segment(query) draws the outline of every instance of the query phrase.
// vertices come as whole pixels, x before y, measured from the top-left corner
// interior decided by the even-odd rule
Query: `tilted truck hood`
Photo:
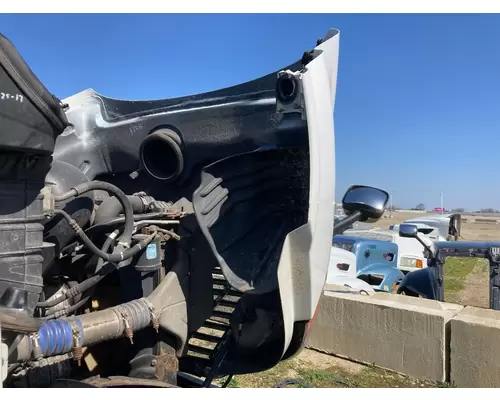
[[[112,100],[89,89],[63,101],[69,105],[67,116],[73,126],[57,139],[54,160],[84,171],[88,178],[110,181],[127,193],[145,192],[157,199],[183,203],[188,214],[181,226],[182,256],[167,277],[175,276],[171,297],[172,307],[166,304],[164,318],[160,320],[161,328],[177,337],[180,348],[211,314],[213,301],[211,270],[219,267],[229,285],[243,295],[232,320],[233,348],[224,361],[228,372],[241,373],[263,370],[299,351],[303,344],[323,291],[328,269],[333,227],[333,208],[335,188],[334,111],[339,47],[339,31],[330,30],[324,40],[295,63],[276,72],[243,84],[211,92],[181,98],[149,101]],[[177,143],[176,150],[152,153],[151,164],[160,169],[156,179],[141,169],[141,144],[152,133],[162,129]],[[283,76],[293,83],[280,81]]]

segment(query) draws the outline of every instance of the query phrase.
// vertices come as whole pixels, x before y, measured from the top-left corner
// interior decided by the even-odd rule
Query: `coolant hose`
[[[99,224],[119,216],[123,211],[123,206],[117,197],[110,197],[102,202],[98,208],[95,214],[94,224]],[[141,214],[147,211],[148,202],[147,198],[136,195],[126,196],[131,205],[134,214]]]
[[[102,228],[105,228],[119,224],[121,224],[125,221],[125,217],[117,217],[98,224],[95,224],[86,229],[85,231],[88,236],[92,236],[95,232]],[[134,222],[136,222],[151,219],[168,217],[171,214],[167,212],[154,212],[150,213],[142,214],[138,215],[134,215]]]
[[[114,185],[107,182],[99,181],[92,181],[90,182],[83,183],[73,188],[69,191],[61,195],[54,197],[55,201],[63,201],[80,195],[93,190],[102,190],[114,195],[121,205],[125,216],[125,225],[123,233],[119,239],[119,243],[123,243],[126,247],[131,243],[134,224],[134,213],[133,208],[127,196],[124,192]]]
[[[130,248],[126,250],[110,254],[104,252],[95,245],[76,222],[64,210],[55,210],[54,213],[62,215],[68,222],[78,236],[91,252],[106,261],[113,262],[120,262],[134,256],[153,240],[155,233],[140,241]],[[133,215],[131,221],[133,225]]]

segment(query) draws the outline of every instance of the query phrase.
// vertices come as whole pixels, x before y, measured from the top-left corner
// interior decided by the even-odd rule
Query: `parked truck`
[[[371,229],[351,229],[346,231],[345,234],[350,236],[368,238],[374,240],[390,242],[395,244],[398,248],[397,258],[396,260],[398,268],[405,273],[427,267],[427,261],[424,255],[422,246],[416,241],[410,238],[400,237],[398,230],[391,230],[375,228]],[[421,237],[427,242],[432,242],[429,238],[420,233]]]
[[[377,240],[373,240],[366,238],[339,234],[333,237],[327,279],[327,284],[332,284],[370,292],[376,291],[389,292],[396,290],[399,283],[404,277],[403,273],[397,268],[398,256],[398,245],[387,241]]]

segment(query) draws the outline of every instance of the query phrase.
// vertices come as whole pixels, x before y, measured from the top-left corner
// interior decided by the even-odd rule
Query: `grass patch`
[[[464,289],[464,281],[467,276],[472,272],[476,265],[479,259],[471,258],[461,258],[451,257],[446,260],[444,267],[444,282],[445,298],[447,294],[453,294],[458,292]]]
[[[430,387],[439,387],[441,385],[431,382],[415,379],[392,372],[376,367],[363,367],[356,373],[350,372],[341,367],[336,366],[320,367],[310,364],[296,358],[292,360],[286,361],[267,371],[254,374],[240,375],[234,377],[228,387],[253,388],[270,388],[283,382],[289,380],[293,380],[293,384],[285,386],[291,388],[311,387],[316,388],[385,388],[389,387],[407,388]]]
[[[279,383],[285,379],[295,379],[300,378],[295,370],[298,366],[295,361],[291,360],[292,361],[286,361],[279,364],[270,370],[253,374],[239,375],[233,377],[228,387],[255,388],[269,388]],[[224,382],[225,378],[220,380],[216,380],[215,384],[219,385]]]

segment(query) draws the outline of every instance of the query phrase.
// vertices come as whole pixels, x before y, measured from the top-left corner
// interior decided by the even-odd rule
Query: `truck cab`
[[[424,236],[435,242],[446,241],[446,237],[441,236],[440,230],[436,227],[432,226],[422,223],[414,223],[418,230],[420,236]],[[390,225],[389,230],[399,231],[400,224]]]
[[[352,236],[356,236],[379,241],[385,241],[393,243],[398,247],[397,266],[403,273],[407,273],[419,269],[427,267],[427,261],[424,256],[422,246],[415,240],[408,238],[400,237],[398,231],[396,230],[373,228],[375,229],[363,230],[349,230],[344,233],[347,235]],[[425,242],[429,244],[431,240],[423,235],[420,235]]]
[[[391,292],[403,277],[403,274],[397,269],[398,249],[397,245],[388,241],[373,240],[366,238],[343,235],[335,235],[332,240],[332,248],[327,280],[328,284],[346,285],[357,289],[366,290],[366,289],[378,291]]]
[[[452,214],[432,215],[427,216],[408,219],[402,223],[415,225],[424,224],[431,227],[435,228],[439,233],[440,241],[457,241],[460,236],[461,228],[461,214],[456,213]]]

